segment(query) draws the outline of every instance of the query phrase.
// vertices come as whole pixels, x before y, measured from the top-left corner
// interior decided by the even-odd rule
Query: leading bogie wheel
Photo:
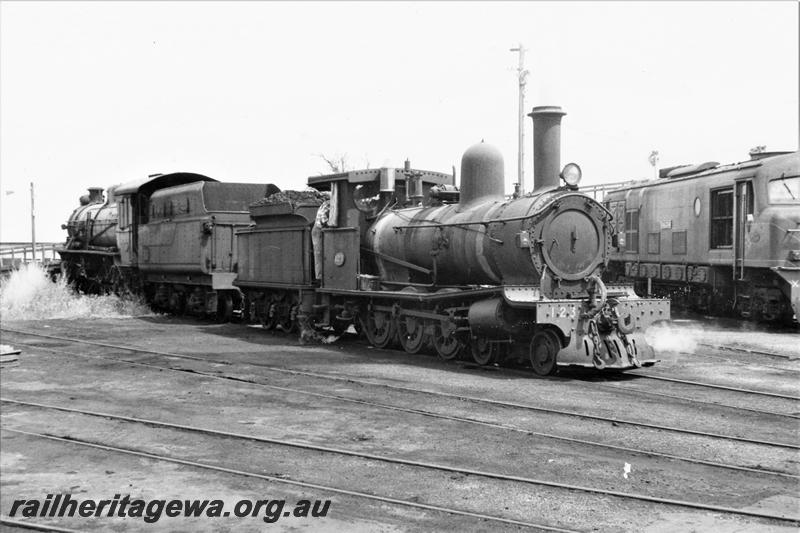
[[[497,343],[492,343],[487,337],[473,337],[470,343],[472,357],[475,362],[480,365],[488,365],[494,363],[497,359],[498,353],[499,351]]]
[[[530,347],[530,359],[531,365],[535,373],[542,376],[551,375],[555,373],[557,369],[557,355],[560,348],[560,344],[556,336],[552,331],[544,330],[536,333],[531,340]]]

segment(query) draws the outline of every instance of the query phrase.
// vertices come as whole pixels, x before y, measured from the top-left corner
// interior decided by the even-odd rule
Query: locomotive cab
[[[441,191],[449,192],[453,197],[455,176],[436,172],[412,169],[408,160],[403,168],[387,168],[359,170],[308,178],[308,185],[319,191],[330,193],[330,209],[327,224],[322,229],[322,247],[324,260],[322,266],[321,287],[328,289],[356,290],[360,281],[372,279],[378,273],[375,258],[368,253],[364,256],[362,252],[368,240],[368,233],[375,220],[386,211],[416,206],[427,206],[441,201]]]

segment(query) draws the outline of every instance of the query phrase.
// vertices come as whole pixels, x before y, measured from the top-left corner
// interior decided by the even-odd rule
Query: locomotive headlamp
[[[576,189],[577,188],[582,176],[582,172],[578,164],[572,163],[568,163],[563,169],[560,176],[570,188]]]

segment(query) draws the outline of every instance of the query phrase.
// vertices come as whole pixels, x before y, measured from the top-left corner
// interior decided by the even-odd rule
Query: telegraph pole
[[[36,260],[36,249],[35,226],[35,221],[34,198],[34,184],[32,181],[30,184],[31,206],[31,231],[32,253],[32,260],[35,264]]]
[[[522,196],[525,192],[524,175],[524,137],[525,113],[525,92],[526,78],[529,73],[524,67],[524,57],[526,50],[521,43],[515,48],[511,48],[510,51],[517,52],[519,61],[517,70],[519,86],[519,100],[518,123],[518,176],[519,192]]]

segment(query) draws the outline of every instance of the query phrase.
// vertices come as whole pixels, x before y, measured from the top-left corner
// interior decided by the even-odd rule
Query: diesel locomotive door
[[[754,219],[754,209],[753,186],[751,181],[738,181],[736,184],[734,216],[734,233],[735,237],[734,248],[734,279],[740,280],[744,279],[744,271],[746,251],[746,245],[750,226]]]

